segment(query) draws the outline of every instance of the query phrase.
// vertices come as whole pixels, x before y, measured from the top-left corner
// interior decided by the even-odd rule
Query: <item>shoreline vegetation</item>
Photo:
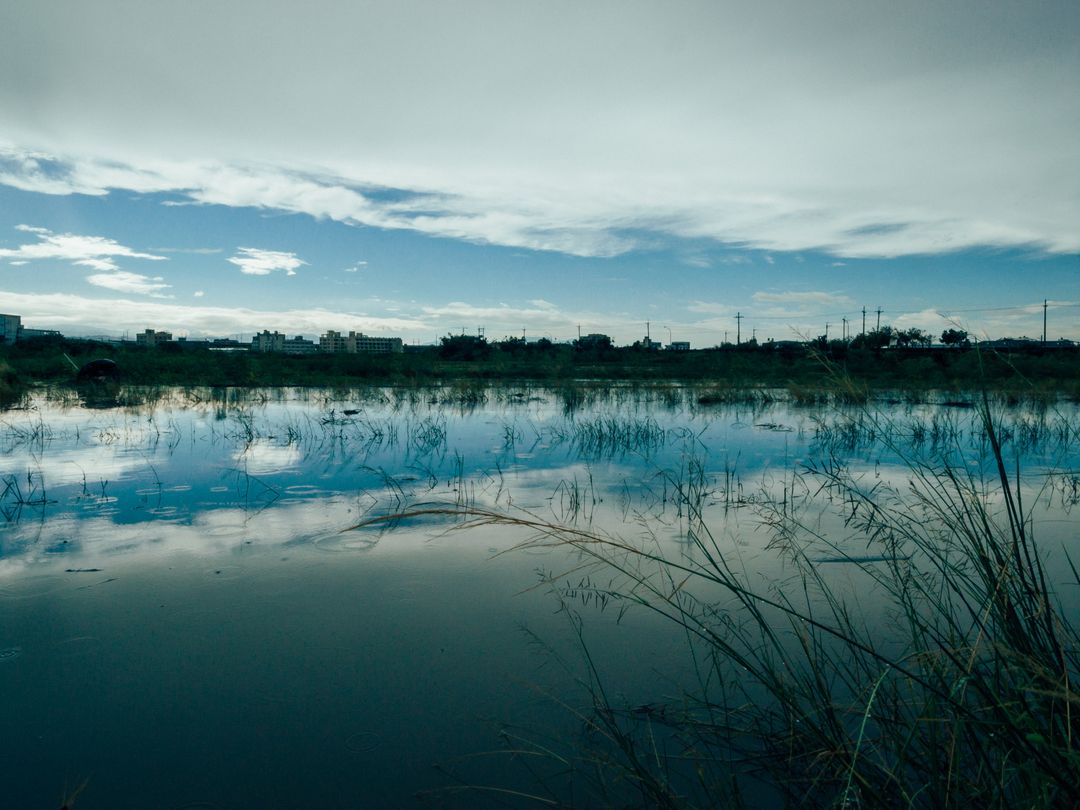
[[[508,755],[529,755],[580,776],[588,788],[586,806],[681,808],[774,807],[847,808],[1080,807],[1079,712],[1080,637],[1073,590],[1080,580],[1073,550],[1035,538],[1044,531],[1006,427],[985,392],[971,407],[986,441],[979,451],[952,437],[927,450],[882,411],[856,409],[848,417],[865,424],[898,460],[907,477],[877,477],[831,451],[797,465],[785,476],[766,478],[756,499],[740,503],[770,535],[766,549],[785,562],[785,578],[763,582],[721,526],[710,526],[705,506],[721,498],[699,474],[673,488],[680,515],[681,546],[671,549],[642,518],[630,531],[610,533],[590,520],[555,520],[512,504],[428,501],[367,518],[355,530],[435,517],[456,520],[455,532],[491,525],[524,533],[515,550],[565,549],[576,555],[572,570],[542,576],[579,643],[579,677],[593,705],[568,708],[585,728],[583,748],[575,751],[519,733],[505,735]],[[594,655],[584,629],[610,605],[622,618],[631,610],[655,617],[685,639],[694,674],[685,683],[665,683],[648,703],[625,702]],[[580,806],[554,792],[533,797],[548,806]]]
[[[982,351],[976,347],[936,348],[857,348],[837,341],[823,348],[796,344],[747,344],[689,351],[650,351],[635,347],[582,347],[512,340],[493,343],[463,336],[444,340],[441,346],[423,347],[396,354],[314,354],[306,355],[179,348],[175,344],[153,348],[64,339],[34,339],[0,347],[0,400],[15,401],[33,386],[74,384],[78,368],[95,359],[115,360],[119,384],[139,386],[176,385],[247,387],[301,386],[334,387],[373,384],[410,385],[516,382],[557,383],[616,381],[635,383],[692,383],[715,389],[716,402],[724,401],[726,392],[758,388],[787,389],[795,400],[815,401],[837,392],[854,398],[888,390],[990,391],[1008,394],[1080,398],[1080,349]],[[706,393],[701,404],[710,404]]]

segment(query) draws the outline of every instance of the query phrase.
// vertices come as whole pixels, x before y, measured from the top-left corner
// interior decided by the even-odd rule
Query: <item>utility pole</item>
[[[729,334],[728,330],[724,330],[724,344],[728,344],[728,334]]]
[[[665,326],[664,328],[668,331],[669,335],[669,345],[672,341],[672,331],[669,327]]]
[[[876,312],[877,316],[876,331],[880,331],[880,317],[883,311],[879,306]]]
[[[1047,299],[1044,299],[1043,310],[1043,325],[1042,342],[1045,346],[1047,338],[1047,308],[1048,304]]]
[[[756,329],[755,327],[752,331],[752,341],[756,343]]]
[[[847,321],[846,317],[842,319],[842,340],[846,342],[847,338]]]
[[[866,329],[866,309],[863,305],[862,312],[862,329],[861,334],[865,337]]]
[[[578,339],[580,343],[581,335],[581,326],[579,323],[577,326]]]
[[[828,345],[828,333],[829,325],[831,325],[827,322],[826,321],[825,328],[824,338],[826,346]]]
[[[648,320],[646,323],[647,330],[646,328],[646,338],[648,343],[651,343],[651,341],[650,322]]]
[[[743,317],[739,311],[735,317],[737,324],[737,341],[736,345],[741,345],[741,320]]]

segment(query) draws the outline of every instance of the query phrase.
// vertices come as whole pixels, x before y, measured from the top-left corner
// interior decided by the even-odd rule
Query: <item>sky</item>
[[[125,335],[152,328],[190,336],[242,336],[266,329],[311,336],[336,328],[430,344],[449,332],[566,340],[599,331],[624,344],[643,337],[707,347],[727,341],[839,336],[881,323],[932,332],[962,327],[978,337],[1041,336],[1045,305],[1048,337],[1080,339],[1080,9],[1074,0],[650,2],[415,2],[148,1],[0,0],[0,312],[22,315],[24,325],[78,335]]]

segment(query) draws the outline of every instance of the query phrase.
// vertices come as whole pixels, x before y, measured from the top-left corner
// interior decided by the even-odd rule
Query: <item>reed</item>
[[[695,553],[672,553],[656,542],[608,534],[588,524],[555,522],[521,510],[486,508],[471,502],[419,505],[401,514],[455,516],[463,528],[494,524],[526,532],[522,546],[569,548],[580,560],[572,580],[547,579],[580,636],[583,609],[643,609],[661,617],[686,638],[696,677],[673,702],[623,707],[608,691],[581,635],[592,709],[587,714],[587,748],[573,755],[576,774],[588,772],[594,793],[583,802],[655,807],[727,807],[737,803],[829,808],[1080,807],[1080,692],[1080,636],[1055,588],[1080,582],[1068,553],[1052,578],[1031,517],[1018,463],[1007,448],[1018,436],[1003,436],[1000,418],[985,395],[973,410],[979,441],[988,445],[987,465],[965,463],[980,449],[953,419],[927,425],[920,440],[905,423],[866,415],[853,432],[873,435],[907,463],[906,480],[889,483],[824,455],[756,504],[759,518],[772,534],[770,547],[786,561],[790,577],[764,588],[744,570],[736,549],[715,539],[704,520],[690,520],[686,536]],[[711,487],[693,464],[666,481],[680,509],[691,518]],[[1059,476],[1035,494],[1075,499],[1075,477]],[[846,585],[853,576],[869,584],[875,599],[864,605]]]

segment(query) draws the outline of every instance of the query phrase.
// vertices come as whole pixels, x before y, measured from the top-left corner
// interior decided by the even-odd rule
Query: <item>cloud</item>
[[[268,275],[275,271],[284,270],[288,276],[295,275],[296,268],[307,264],[293,253],[264,250],[255,248],[239,247],[239,254],[226,260],[240,268],[242,273],[250,275]]]
[[[140,252],[104,237],[79,235],[67,233],[57,235],[48,229],[25,225],[18,225],[15,230],[35,234],[39,242],[26,244],[14,249],[0,248],[0,257],[23,262],[38,260],[61,260],[100,271],[114,271],[119,269],[115,258],[127,258],[157,261],[166,260],[163,256]]]
[[[935,254],[976,246],[1031,246],[1051,252],[1080,251],[1080,161],[1075,133],[1080,122],[1080,98],[1064,78],[1080,74],[1075,9],[1067,3],[1009,4],[915,0],[907,4],[823,2],[691,3],[674,15],[660,3],[600,3],[587,9],[554,3],[520,16],[509,6],[475,0],[433,9],[428,3],[316,4],[305,12],[302,41],[292,13],[268,14],[256,0],[236,0],[218,11],[212,33],[190,5],[104,1],[67,8],[59,26],[47,4],[26,4],[17,26],[0,27],[0,75],[22,77],[0,85],[4,140],[14,145],[0,155],[0,183],[45,193],[103,194],[113,189],[170,192],[173,202],[266,207],[382,228],[407,228],[448,238],[607,257],[662,238],[686,237],[769,251],[824,250],[841,257]],[[253,17],[260,19],[260,37],[241,52],[234,43]],[[266,70],[285,51],[302,70]],[[133,64],[133,53],[156,56]]]
[[[155,297],[163,297],[162,291],[172,286],[165,283],[161,277],[152,278],[139,274],[123,271],[116,271],[91,275],[86,278],[87,282],[93,285],[119,292],[149,295]]]
[[[203,290],[198,290],[193,293],[193,297],[200,298],[200,297],[204,297],[205,293]]]
[[[366,261],[358,261],[353,267],[345,268],[344,272],[353,273],[359,272],[361,268],[366,267],[369,263]]]
[[[819,307],[842,308],[854,306],[854,301],[847,295],[817,291],[800,291],[770,292],[760,291],[753,294],[752,299],[758,303],[783,304],[793,304],[801,306],[814,305]]]
[[[296,334],[318,335],[329,329],[363,331],[370,334],[403,334],[430,335],[432,325],[420,318],[364,316],[353,313],[314,308],[272,311],[256,309],[200,306],[141,300],[91,298],[72,294],[24,294],[0,290],[0,311],[21,313],[24,323],[40,328],[57,329],[69,335],[92,334],[119,334],[126,330],[140,331],[148,327],[170,331],[177,335],[218,336],[269,329]]]

